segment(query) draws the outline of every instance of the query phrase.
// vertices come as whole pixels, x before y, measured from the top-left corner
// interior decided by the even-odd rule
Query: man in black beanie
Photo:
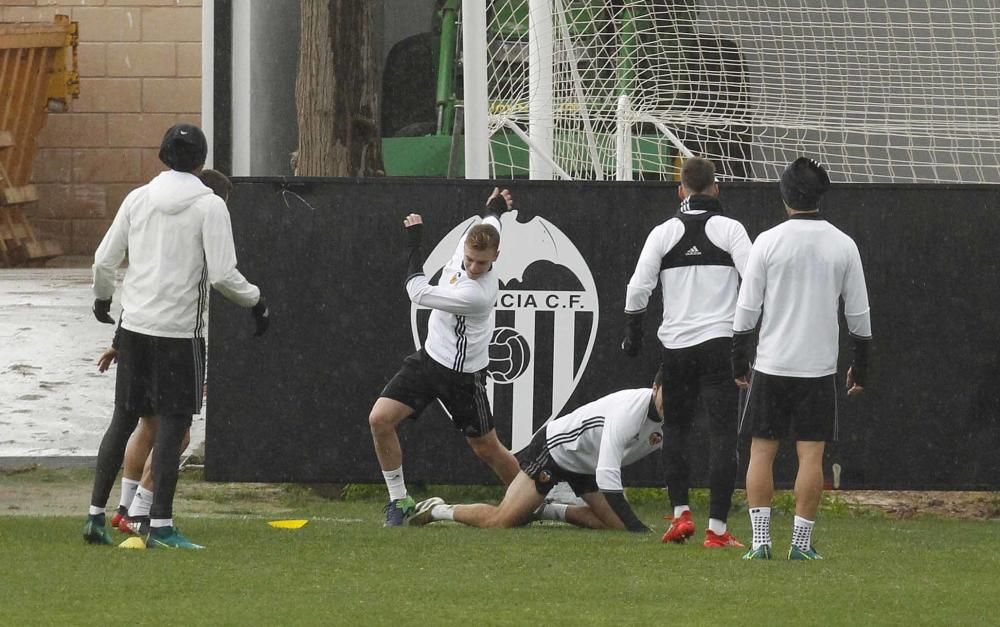
[[[746,482],[747,498],[753,531],[752,546],[743,559],[771,559],[770,506],[774,490],[772,467],[781,439],[795,440],[799,466],[795,484],[795,518],[788,560],[821,560],[812,543],[812,532],[823,490],[823,455],[826,442],[838,439],[836,374],[839,344],[838,302],[842,297],[847,325],[854,342],[854,360],[845,377],[848,396],[860,395],[867,383],[868,347],[871,337],[869,302],[859,251],[855,241],[819,216],[818,203],[831,184],[825,169],[812,159],[800,158],[791,163],[782,174],[779,187],[789,220],[759,235],[751,249],[739,293],[734,324],[732,363],[737,384],[748,391],[739,431],[753,436]],[[754,329],[764,310],[755,359],[752,363]]]
[[[85,541],[92,544],[112,544],[105,523],[105,507],[124,454],[126,443],[140,416],[156,416],[159,420],[153,455],[154,496],[150,511],[150,528],[145,537],[146,547],[203,548],[184,537],[173,524],[172,505],[177,480],[181,441],[195,415],[201,408],[205,358],[204,319],[209,284],[235,303],[252,310],[258,336],[268,329],[269,315],[267,304],[257,287],[249,283],[238,270],[229,215],[225,202],[197,178],[207,156],[207,142],[200,128],[189,124],[176,124],[165,133],[158,156],[169,169],[127,195],[96,252],[93,269],[94,315],[101,322],[113,324],[110,312],[116,272],[127,253],[129,261],[122,285],[120,334],[114,415],[100,446],[90,508],[83,533]]]

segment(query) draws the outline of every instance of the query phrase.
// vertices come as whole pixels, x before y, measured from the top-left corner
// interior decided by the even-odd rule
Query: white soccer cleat
[[[423,526],[432,522],[431,510],[436,506],[445,504],[444,500],[439,497],[432,497],[416,504],[414,514],[408,519],[408,524],[412,526]]]

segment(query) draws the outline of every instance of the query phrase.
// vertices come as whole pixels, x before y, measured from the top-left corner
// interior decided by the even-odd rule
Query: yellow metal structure
[[[64,111],[79,92],[79,79],[77,71],[77,23],[71,22],[67,16],[57,16],[53,23],[0,23],[0,262],[8,266],[59,255],[62,251],[56,243],[38,240],[23,211],[24,205],[37,201],[37,192],[29,183],[38,134],[44,125],[49,110]]]

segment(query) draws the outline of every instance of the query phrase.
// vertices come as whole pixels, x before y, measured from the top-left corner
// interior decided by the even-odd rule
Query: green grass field
[[[515,530],[480,530],[437,524],[425,528],[381,529],[381,488],[349,490],[345,500],[328,500],[301,486],[220,486],[186,478],[180,485],[177,522],[187,536],[209,547],[203,551],[133,551],[84,545],[80,537],[83,515],[31,515],[30,494],[43,503],[73,498],[83,512],[89,490],[89,472],[39,472],[0,476],[0,512],[17,511],[0,519],[0,625],[137,624],[260,625],[268,624],[577,625],[648,624],[963,625],[1000,623],[1000,555],[996,550],[1000,522],[924,518],[897,520],[832,501],[823,508],[815,540],[826,561],[807,563],[785,561],[791,523],[787,494],[777,501],[782,510],[773,519],[779,559],[771,562],[743,562],[737,550],[705,550],[698,544],[664,546],[657,535],[586,531],[552,523]],[[656,491],[633,491],[639,514],[662,533],[664,508]],[[308,526],[296,531],[271,529],[265,521],[277,518],[310,518]],[[445,496],[496,497],[498,489],[449,488]],[[749,539],[747,514],[742,509],[731,517],[731,527],[740,538]],[[702,495],[695,504],[699,526],[705,524]]]

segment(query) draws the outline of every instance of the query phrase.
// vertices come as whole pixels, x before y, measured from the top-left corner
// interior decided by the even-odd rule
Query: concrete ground
[[[95,363],[100,355],[110,344],[114,327],[97,322],[91,312],[92,303],[90,258],[60,258],[49,263],[60,267],[0,269],[0,461],[22,463],[13,458],[67,458],[55,465],[74,465],[70,458],[93,458],[112,413],[114,395],[114,369],[99,374]],[[192,430],[192,448],[200,447],[204,440],[204,417],[196,417]],[[117,319],[119,309],[116,300],[111,315]]]

